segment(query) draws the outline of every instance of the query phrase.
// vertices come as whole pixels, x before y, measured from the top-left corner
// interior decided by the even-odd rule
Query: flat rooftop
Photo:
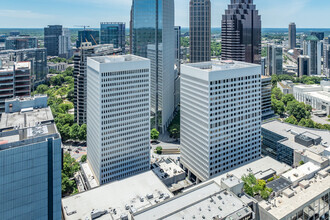
[[[144,60],[148,60],[148,59],[141,57],[133,55],[115,55],[111,56],[104,56],[90,57],[89,59],[93,60],[101,64],[104,63],[124,63],[138,61]]]
[[[179,175],[186,172],[182,169],[182,168],[170,159],[168,158],[169,159],[162,160],[152,165],[156,167],[153,170],[157,176],[161,179],[171,178],[175,176]]]
[[[55,135],[56,138],[60,138],[59,137],[55,124],[51,121],[50,123],[32,127],[16,130],[12,129],[2,130],[0,134],[0,151],[8,149],[12,147],[22,146],[20,145],[28,144],[28,139],[32,143],[39,141],[38,137],[53,136]]]
[[[274,180],[266,184],[268,185],[265,185],[269,188],[273,189],[274,192],[278,192],[283,190],[291,185],[291,182],[290,182],[286,179],[284,177],[280,177],[280,178]]]
[[[29,127],[34,127],[39,122],[47,121],[51,121],[54,120],[50,107],[46,107],[48,108],[36,109],[29,109],[31,110],[24,113],[19,112],[13,113],[3,113],[1,119],[0,125],[0,129],[11,127],[18,127],[22,128]]]
[[[266,201],[259,202],[259,206],[265,210],[270,214],[276,219],[283,219],[293,212],[299,210],[303,208],[308,204],[312,203],[312,201],[327,192],[330,193],[330,178],[329,171],[327,171],[327,177],[322,177],[319,175],[311,179],[309,187],[305,188],[300,186],[293,188],[293,196],[289,198],[285,195],[276,197],[272,199],[270,203]],[[314,207],[309,206],[311,209],[316,208],[317,210],[320,204],[316,203]],[[329,211],[329,207],[325,205],[326,209],[325,212]],[[302,181],[303,185],[307,181]]]
[[[309,162],[305,164],[296,168],[296,169],[291,170],[284,174],[282,176],[293,183],[300,180],[304,179],[314,173],[318,172],[321,168],[313,163],[311,162]]]
[[[287,140],[285,140],[281,141],[281,143],[295,150],[300,151],[308,150],[312,152],[317,154],[321,154],[326,148],[326,147],[330,146],[330,131],[324,130],[320,130],[303,127],[301,127],[294,125],[275,120],[262,124],[262,129],[265,129],[287,138]],[[296,142],[295,141],[295,135],[304,133],[307,132],[321,137],[322,138],[322,142],[318,145],[314,145],[310,147],[306,147]]]
[[[261,171],[264,172],[273,169],[276,173],[278,175],[282,174],[291,169],[291,167],[283,163],[279,162],[272,158],[267,156],[259,159],[255,161],[248,164],[244,165],[229,172],[221,175],[210,180],[209,181],[215,180],[218,184],[219,183],[223,180],[221,179],[226,179],[227,174],[230,174],[235,176],[240,179],[245,175],[247,175],[251,173],[255,174]]]
[[[249,63],[236,61],[228,60],[220,60],[216,61],[206,62],[198,63],[194,63],[184,64],[184,66],[192,67],[198,69],[204,70],[208,72],[218,71],[225,70],[242,69],[240,68],[255,67],[260,66],[260,65]]]
[[[321,100],[325,102],[328,102],[329,105],[330,101],[330,92],[322,91],[317,91],[315,92],[306,92],[306,94],[317,99]]]
[[[106,211],[107,213],[97,219],[99,220],[106,219],[120,219],[121,216],[127,215],[130,220],[130,210],[133,212],[139,211],[156,204],[169,198],[173,197],[166,187],[152,171],[149,171],[144,173],[97,187],[91,190],[77,194],[73,196],[64,198],[62,200],[62,206],[64,219],[68,220],[87,219],[91,219],[91,210]]]
[[[213,219],[213,217],[217,217],[220,219],[228,218],[233,220],[240,219],[244,216],[252,213],[252,210],[246,206],[243,202],[232,193],[226,190],[222,190],[219,185],[214,182],[209,182],[185,193],[154,206],[143,211],[139,212],[134,215],[134,220],[161,219],[166,219],[170,220],[177,219]]]

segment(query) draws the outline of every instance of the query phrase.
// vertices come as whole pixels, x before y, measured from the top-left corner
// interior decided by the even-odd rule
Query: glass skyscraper
[[[292,22],[292,23],[289,24],[289,49],[294,49],[296,46],[296,24]]]
[[[162,133],[166,128],[172,119],[174,108],[174,81],[175,77],[174,70],[175,51],[174,26],[174,0],[169,0],[165,1],[161,0],[133,0],[131,24],[132,32],[131,36],[132,40],[132,54],[148,58],[151,60],[151,97],[152,127],[157,127]]]
[[[113,44],[114,46],[114,48],[121,48],[124,54],[125,52],[125,23],[119,22],[102,22],[101,25],[101,44]]]
[[[222,52],[221,57],[225,60],[233,60],[246,62],[260,64],[261,60],[261,18],[258,14],[258,10],[256,10],[256,6],[253,4],[253,0],[231,0],[231,4],[229,4],[228,8],[222,18],[222,27],[221,31],[222,39]]]
[[[189,23],[190,45],[190,59],[191,63],[210,61],[211,59],[211,4],[210,0],[190,0],[189,15]]]

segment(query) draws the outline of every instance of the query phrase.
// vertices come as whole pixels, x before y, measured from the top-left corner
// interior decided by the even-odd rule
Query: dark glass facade
[[[311,32],[311,35],[316,37],[320,40],[324,40],[325,34],[324,32]]]
[[[210,61],[211,59],[211,4],[210,0],[190,0],[189,21],[190,46],[190,63],[203,62]]]
[[[60,45],[59,38],[63,33],[62,26],[63,25],[49,25],[49,26],[44,28],[44,47],[47,48],[47,52],[48,56],[59,56],[59,43]]]
[[[101,25],[101,33],[100,31],[101,39],[101,43],[104,44],[113,44],[114,46],[114,48],[121,48],[124,54],[125,52],[125,23],[119,22],[102,22]]]
[[[290,23],[289,26],[289,35],[288,33],[289,37],[288,35],[289,41],[289,49],[294,49],[296,46],[296,24],[294,23]]]
[[[156,128],[161,132],[165,131],[173,115],[174,107],[174,63],[175,59],[174,6],[174,0],[133,0],[131,16],[131,30],[132,54],[150,59],[151,63],[151,118],[151,126]]]
[[[99,31],[91,30],[81,30],[83,31],[78,31],[78,39],[76,43],[76,47],[78,48],[80,47],[82,42],[89,42],[93,44],[91,45],[95,45],[99,44]]]
[[[221,57],[225,60],[233,60],[246,62],[260,64],[261,60],[261,17],[256,9],[256,7],[253,3],[253,0],[231,0],[231,4],[229,4],[228,8],[225,13],[222,17],[222,27],[221,31],[222,41],[222,52]]]
[[[6,39],[5,45],[5,49],[8,50],[16,50],[25,49],[36,48],[38,47],[38,43],[37,38],[33,37],[26,36],[23,36],[19,37],[10,37]]]

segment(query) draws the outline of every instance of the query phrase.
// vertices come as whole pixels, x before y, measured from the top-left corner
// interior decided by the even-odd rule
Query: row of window
[[[149,69],[138,69],[136,70],[128,70],[124,71],[110,72],[102,73],[101,75],[103,76],[101,77],[117,76],[117,75],[120,76],[139,73],[144,73],[149,72]]]

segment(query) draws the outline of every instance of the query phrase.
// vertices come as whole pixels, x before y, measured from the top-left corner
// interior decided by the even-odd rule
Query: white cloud
[[[0,10],[0,17],[10,18],[23,19],[31,19],[50,18],[54,16],[47,14],[36,13],[28,10],[27,10]]]

